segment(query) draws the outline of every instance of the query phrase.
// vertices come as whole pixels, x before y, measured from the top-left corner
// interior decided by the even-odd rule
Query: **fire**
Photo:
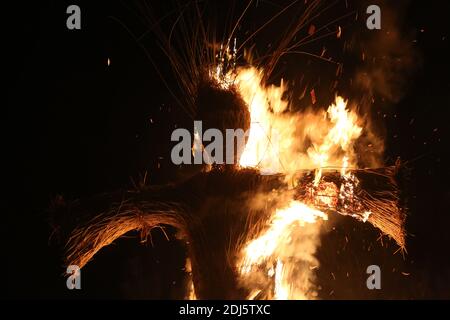
[[[269,228],[263,235],[249,243],[244,250],[244,259],[242,263],[241,272],[244,273],[250,273],[252,265],[260,263],[274,254],[279,247],[279,244],[284,242],[289,244],[290,232],[296,225],[303,226],[307,223],[314,224],[318,218],[325,220],[329,219],[327,215],[321,211],[315,210],[298,201],[291,201],[287,207],[282,209],[276,210],[269,224]]]
[[[258,272],[262,269],[269,277],[274,278],[275,285],[273,298],[278,299],[293,299],[307,298],[303,293],[301,296],[293,294],[293,288],[296,282],[295,275],[292,274],[293,269],[290,263],[291,259],[283,260],[290,257],[293,248],[288,248],[293,245],[303,256],[302,258],[314,263],[318,263],[313,256],[314,252],[308,253],[308,242],[303,244],[303,248],[295,247],[296,243],[293,239],[296,231],[301,232],[298,228],[303,228],[307,225],[311,226],[308,232],[308,237],[314,237],[318,236],[318,229],[315,224],[319,220],[328,220],[327,214],[309,207],[301,202],[292,200],[286,208],[278,209],[274,214],[268,223],[268,229],[259,237],[248,243],[244,248],[242,260],[239,264],[240,267],[239,272],[244,277],[251,277],[254,272]]]
[[[300,170],[330,167],[342,167],[344,162],[348,165],[352,165],[355,159],[353,148],[353,143],[361,134],[362,128],[359,124],[360,120],[356,113],[347,109],[347,101],[338,95],[335,101],[326,112],[308,111],[300,114],[289,112],[289,102],[283,97],[288,87],[282,80],[280,86],[271,85],[267,87],[262,85],[263,71],[253,67],[237,68],[224,76],[212,75],[220,84],[227,87],[231,84],[235,85],[242,97],[249,107],[251,118],[251,124],[248,141],[239,163],[242,167],[258,167],[263,174],[283,173],[291,176]],[[311,146],[307,146],[306,141],[310,141]]]
[[[339,95],[326,111],[306,111],[300,114],[289,112],[289,102],[283,98],[287,86],[282,80],[280,86],[271,85],[266,87],[262,83],[263,72],[253,67],[236,69],[217,80],[225,86],[234,84],[249,108],[251,116],[251,124],[248,142],[240,160],[240,166],[258,168],[262,174],[284,173],[289,181],[300,171],[305,169],[314,170],[314,183],[310,186],[308,201],[299,201],[291,197],[273,213],[262,233],[244,245],[237,267],[243,282],[252,289],[248,299],[256,298],[265,288],[260,286],[264,277],[269,278],[272,285],[271,293],[266,297],[277,299],[314,299],[317,295],[313,287],[314,277],[313,270],[318,267],[318,262],[314,255],[319,244],[321,221],[326,221],[329,217],[324,211],[328,209],[336,209],[339,203],[345,215],[347,199],[352,199],[353,189],[358,183],[357,178],[348,171],[350,167],[356,167],[354,143],[362,132],[362,122],[356,113],[347,108],[347,102]],[[322,171],[331,168],[340,168],[340,173],[344,180],[339,191],[335,184],[322,181]],[[357,216],[368,218],[371,212],[364,212]],[[265,277],[256,276],[261,272]]]
[[[286,300],[289,298],[289,294],[288,285],[286,285],[283,281],[284,276],[283,263],[279,260],[277,260],[277,263],[275,277],[275,281],[274,298],[278,300]]]
[[[238,70],[235,80],[235,84],[244,100],[249,107],[251,118],[251,124],[248,142],[244,151],[240,159],[240,165],[246,167],[246,166],[257,167],[264,173],[271,173],[291,171],[295,165],[285,160],[295,160],[283,156],[287,151],[292,150],[295,134],[295,123],[297,119],[294,117],[287,117],[282,114],[288,108],[288,102],[282,98],[286,88],[282,81],[279,87],[275,86],[271,86],[267,88],[261,86],[263,72],[254,68],[246,68]]]
[[[333,125],[323,140],[320,144],[313,144],[313,146],[308,149],[308,154],[318,168],[316,175],[315,184],[317,186],[321,178],[322,168],[326,167],[331,164],[330,161],[330,156],[337,152],[339,147],[346,154],[342,157],[341,164],[342,168],[341,173],[344,175],[349,163],[349,157],[354,158],[353,148],[350,148],[352,144],[361,134],[362,128],[357,125],[357,115],[353,112],[347,111],[346,106],[347,104],[342,97],[338,96],[334,104],[333,104],[328,108],[327,113],[330,121]]]

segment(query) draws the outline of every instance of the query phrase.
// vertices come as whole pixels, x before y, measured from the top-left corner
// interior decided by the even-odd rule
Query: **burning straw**
[[[299,179],[297,187],[297,198],[320,210],[331,211],[344,215],[348,215],[360,221],[365,222],[367,221],[391,238],[403,249],[405,249],[405,239],[406,233],[404,227],[406,217],[400,203],[400,191],[396,180],[401,169],[401,164],[399,163],[394,166],[374,169],[357,169],[349,171],[349,176],[352,179],[345,179],[339,171],[327,171],[323,173],[321,183],[315,188],[313,181],[315,176],[311,173],[305,174]],[[344,189],[351,186],[351,194]]]
[[[129,231],[138,230],[141,234],[141,240],[145,240],[153,228],[174,227],[178,232],[177,236],[187,244],[188,255],[192,263],[195,293],[200,298],[248,298],[253,288],[245,288],[246,283],[240,280],[238,264],[242,249],[252,240],[267,231],[267,221],[273,213],[286,200],[286,195],[294,193],[293,198],[303,202],[312,208],[326,212],[334,212],[349,215],[363,221],[362,212],[370,211],[367,221],[395,240],[403,249],[405,243],[404,216],[398,206],[398,192],[394,178],[399,167],[388,167],[383,169],[360,170],[352,171],[360,182],[356,188],[353,204],[357,203],[354,208],[347,206],[345,210],[338,205],[338,200],[333,201],[336,205],[325,208],[319,200],[314,203],[309,189],[313,180],[313,174],[304,173],[294,190],[288,190],[283,175],[263,176],[256,170],[244,169],[220,170],[216,169],[198,174],[180,184],[156,188],[147,187],[139,191],[104,194],[91,199],[77,202],[69,207],[72,214],[85,217],[85,222],[76,227],[67,239],[66,265],[75,264],[83,268],[103,248]],[[333,183],[338,191],[342,183],[342,178],[338,171],[323,172],[322,183]],[[263,202],[255,203],[257,197],[264,198]],[[271,296],[260,292],[257,297]],[[320,199],[321,194],[317,193],[314,199]],[[331,196],[339,197],[336,193]]]
[[[174,227],[177,231],[177,237],[186,243],[189,257],[191,261],[196,295],[201,298],[244,298],[247,294],[245,289],[239,288],[237,271],[235,265],[242,244],[247,242],[254,227],[267,220],[271,211],[278,201],[273,189],[282,188],[283,184],[281,176],[260,176],[257,171],[249,169],[235,170],[215,170],[197,174],[182,183],[155,188],[146,187],[138,191],[117,192],[113,194],[104,194],[59,208],[57,214],[67,214],[74,217],[83,217],[84,222],[76,222],[77,226],[73,232],[69,232],[66,248],[66,265],[75,264],[82,267],[94,257],[102,247],[106,246],[129,231],[136,230],[141,231],[141,240],[145,240],[152,228]],[[258,207],[254,205],[252,199],[255,194],[268,194],[267,202]]]
[[[182,208],[175,204],[159,202],[143,201],[136,201],[132,198],[117,204],[112,204],[112,208],[107,212],[99,214],[87,223],[86,225],[77,227],[72,233],[67,244],[67,265],[77,265],[81,268],[89,262],[100,249],[110,244],[115,240],[130,231],[137,230],[141,232],[141,238],[144,242],[152,228],[166,226],[171,226],[181,230],[186,230]]]
[[[213,29],[204,28],[197,1],[192,21],[181,14],[171,29],[170,36],[166,35],[152,13],[149,20],[154,22],[153,31],[159,40],[161,48],[168,57],[184,94],[184,99],[175,99],[191,118],[204,119],[206,127],[217,128],[223,132],[227,129],[250,129],[250,134],[244,151],[236,166],[214,166],[209,172],[201,172],[178,184],[159,187],[144,187],[139,190],[100,195],[88,200],[79,201],[63,208],[74,216],[76,228],[67,235],[67,264],[86,265],[101,249],[129,231],[138,230],[144,242],[151,229],[172,226],[178,231],[178,238],[185,241],[192,268],[195,295],[202,299],[285,298],[308,297],[312,263],[317,264],[314,255],[320,241],[320,226],[315,225],[316,218],[326,219],[328,214],[335,213],[350,216],[362,222],[368,222],[393,239],[401,248],[405,248],[404,212],[399,204],[399,191],[395,180],[401,165],[373,169],[357,169],[358,160],[355,142],[367,128],[364,117],[357,115],[358,106],[347,107],[347,101],[340,97],[326,110],[307,110],[301,113],[292,113],[290,103],[286,99],[286,84],[266,86],[281,56],[297,50],[308,38],[298,41],[296,35],[313,17],[333,6],[323,6],[320,0],[304,3],[304,13],[285,34],[273,51],[253,66],[249,58],[245,67],[236,63],[237,57],[242,54],[243,46],[261,29],[268,25],[272,19],[267,22],[237,47],[234,33],[249,4],[222,44],[211,43]],[[309,224],[311,227],[304,238],[292,248],[288,242],[294,224]],[[282,251],[305,254],[305,264],[298,267],[297,261]],[[306,284],[304,288],[292,288],[295,280]],[[178,24],[184,26],[179,33],[173,32]],[[288,9],[290,5],[274,16],[273,20]],[[256,268],[263,271],[263,276],[252,271]]]

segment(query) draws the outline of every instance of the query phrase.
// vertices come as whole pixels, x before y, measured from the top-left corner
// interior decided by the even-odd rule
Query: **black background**
[[[130,178],[147,171],[152,185],[175,180],[178,174],[170,162],[170,134],[175,126],[188,126],[190,121],[176,105],[140,45],[131,37],[122,24],[137,32],[145,31],[136,17],[123,2],[108,1],[87,2],[41,1],[33,4],[17,4],[3,8],[6,36],[1,49],[9,55],[4,62],[3,84],[6,88],[6,116],[3,121],[4,135],[4,201],[6,208],[2,210],[2,265],[6,267],[2,296],[14,298],[183,298],[184,247],[175,241],[167,241],[161,232],[153,231],[153,245],[140,245],[135,237],[125,238],[106,248],[84,269],[82,275],[83,289],[77,292],[66,290],[61,247],[52,241],[47,211],[51,198],[60,194],[70,200],[130,185]],[[379,233],[368,226],[344,219],[324,236],[322,249],[318,253],[323,265],[318,275],[322,287],[320,298],[450,298],[450,264],[448,251],[450,218],[447,202],[450,197],[448,161],[448,120],[450,115],[449,44],[449,24],[450,4],[443,1],[428,2],[414,1],[402,4],[402,30],[416,40],[413,45],[418,54],[417,62],[406,81],[404,93],[394,102],[379,103],[378,121],[385,127],[385,162],[391,164],[397,157],[410,161],[411,177],[404,189],[408,189],[407,254],[402,258],[393,242],[377,240]],[[365,287],[365,266],[378,263],[383,269],[383,289],[378,292],[369,292]],[[150,34],[144,46],[150,53],[170,85],[174,83],[169,65]],[[77,3],[82,9],[82,30],[66,29],[66,6]],[[268,14],[262,9],[254,9],[245,22],[251,28]],[[306,49],[317,52],[326,44],[332,53],[335,44],[325,39]],[[332,96],[328,88],[318,92],[319,105],[325,105]],[[280,21],[264,35],[269,39],[277,37]],[[351,58],[339,57],[350,70],[358,63]],[[304,72],[330,72],[321,64]],[[350,31],[365,27],[360,22],[349,27]],[[317,78],[311,77],[310,83],[317,83]],[[300,65],[306,58],[298,57]]]

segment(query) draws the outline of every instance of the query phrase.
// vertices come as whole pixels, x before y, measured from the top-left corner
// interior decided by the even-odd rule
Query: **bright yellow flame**
[[[240,165],[243,166],[257,167],[268,173],[283,172],[280,155],[284,149],[290,149],[294,132],[289,129],[294,129],[294,122],[290,126],[286,126],[289,121],[280,114],[287,109],[288,102],[282,99],[285,88],[282,81],[280,87],[272,86],[266,88],[261,86],[262,76],[262,71],[255,68],[245,68],[238,70],[235,80],[235,84],[244,100],[249,107],[251,118],[251,124],[248,142],[244,151],[240,159]]]
[[[274,298],[277,300],[286,300],[289,298],[289,294],[288,285],[286,285],[283,281],[284,274],[283,265],[282,261],[278,259],[277,262],[276,268],[275,281]]]
[[[354,165],[355,158],[352,145],[362,132],[357,114],[347,109],[347,102],[342,97],[338,96],[333,104],[326,111],[313,111],[309,110],[302,113],[293,113],[288,110],[289,104],[287,100],[283,98],[287,88],[286,84],[281,80],[280,86],[271,85],[266,87],[262,85],[263,71],[253,67],[240,68],[220,78],[215,72],[210,73],[222,86],[228,87],[232,84],[236,87],[249,108],[251,116],[251,123],[248,141],[239,163],[242,167],[258,167],[264,174],[282,173],[286,174],[288,179],[299,170],[306,169],[318,169],[316,180],[316,185],[321,177],[321,168],[329,166],[340,167],[344,160],[342,154],[347,158],[348,165]]]
[[[242,273],[250,273],[252,265],[260,263],[272,255],[279,247],[280,243],[289,243],[289,232],[294,226],[296,224],[303,226],[307,223],[315,223],[318,217],[326,221],[329,217],[323,212],[313,209],[298,201],[292,200],[286,208],[276,210],[269,223],[270,227],[263,235],[249,243],[244,250],[245,256],[241,269]]]
[[[348,165],[349,157],[354,156],[352,148],[353,143],[360,135],[363,129],[357,125],[357,117],[356,113],[347,110],[347,103],[342,97],[338,96],[334,104],[329,107],[327,113],[329,120],[332,125],[331,128],[323,139],[321,139],[320,144],[313,144],[307,151],[309,156],[318,168],[322,168],[333,164],[328,162],[338,150],[339,148],[347,154],[340,160]]]
[[[272,266],[267,271],[267,275],[275,277],[274,299],[303,299],[307,297],[303,293],[295,295],[291,292],[292,282],[296,281],[290,276],[289,272],[292,267],[289,262],[283,262],[280,257],[292,243],[292,231],[295,231],[297,227],[305,227],[306,223],[313,226],[318,219],[327,220],[328,216],[323,212],[313,209],[298,201],[292,200],[286,208],[276,210],[268,224],[268,228],[262,235],[248,243],[243,250],[243,257],[239,264],[239,270],[242,276],[244,277],[252,274],[253,268],[258,268],[262,265],[276,261],[276,266],[274,271]],[[295,248],[300,252],[304,249],[301,248]],[[317,229],[310,229],[315,233]]]

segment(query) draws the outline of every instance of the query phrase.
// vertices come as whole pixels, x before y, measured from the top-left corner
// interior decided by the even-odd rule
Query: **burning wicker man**
[[[61,206],[57,210],[70,211],[76,218],[76,227],[67,234],[66,265],[85,266],[101,249],[128,232],[134,230],[139,230],[143,241],[153,228],[171,226],[177,230],[177,239],[185,243],[187,252],[187,270],[191,276],[187,297],[202,299],[289,299],[312,298],[314,274],[311,267],[318,264],[315,253],[320,240],[321,224],[325,223],[331,213],[350,216],[364,223],[368,222],[393,239],[403,249],[405,245],[404,214],[398,205],[399,195],[395,177],[399,166],[358,169],[355,143],[365,130],[364,120],[347,106],[347,101],[338,96],[326,111],[309,110],[302,113],[290,112],[285,98],[286,84],[267,85],[267,78],[272,66],[279,60],[282,50],[275,50],[265,68],[248,63],[244,66],[236,66],[236,41],[233,49],[229,49],[231,40],[212,54],[213,61],[200,65],[195,59],[182,60],[170,47],[170,41],[161,34],[161,43],[171,55],[171,62],[176,70],[187,70],[183,80],[191,115],[201,126],[195,125],[188,148],[175,146],[172,153],[189,163],[192,159],[194,170],[189,177],[175,184],[156,186],[141,185],[133,189],[100,195]],[[230,132],[247,132],[243,139],[235,139],[237,135],[231,136],[233,153],[229,153]],[[208,145],[203,142],[214,139],[206,132],[213,129],[215,141]],[[210,161],[226,156],[228,161]],[[179,132],[171,136],[175,141],[180,137]],[[295,32],[286,36],[293,38]]]

